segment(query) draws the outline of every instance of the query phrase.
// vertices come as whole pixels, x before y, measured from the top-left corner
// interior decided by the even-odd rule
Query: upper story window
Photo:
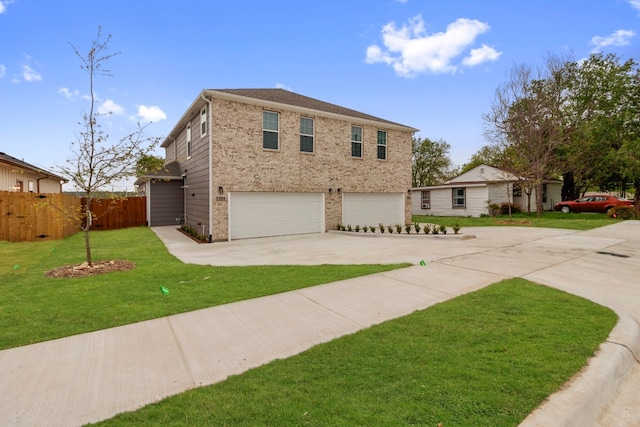
[[[190,122],[187,126],[186,131],[187,152],[187,158],[191,158],[192,150],[192,139],[191,124]]]
[[[201,111],[200,117],[201,131],[201,137],[206,136],[207,132],[207,107],[205,106]]]
[[[363,133],[362,127],[356,126],[351,126],[351,153],[352,157],[362,158],[362,131]]]
[[[466,206],[466,195],[465,188],[453,188],[452,191],[452,207],[455,208],[465,208]]]
[[[306,117],[300,117],[300,151],[303,152],[314,153],[314,119]]]
[[[421,191],[421,208],[424,209],[430,209],[430,190],[424,190],[426,191]]]
[[[387,132],[385,131],[378,130],[377,133],[377,159],[386,160],[387,156]]]
[[[279,114],[274,112],[263,111],[263,148],[268,149],[272,149],[277,150],[279,147]]]

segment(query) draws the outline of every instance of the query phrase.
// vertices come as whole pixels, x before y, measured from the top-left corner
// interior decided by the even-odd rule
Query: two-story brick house
[[[138,181],[148,198],[149,225],[170,225],[180,219],[214,241],[269,236],[321,232],[335,228],[338,223],[357,225],[403,224],[411,221],[411,155],[413,128],[281,89],[203,90],[161,144],[165,151],[165,169]]]

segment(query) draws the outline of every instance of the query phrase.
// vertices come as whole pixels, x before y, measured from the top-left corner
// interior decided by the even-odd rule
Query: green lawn
[[[106,426],[153,425],[192,426],[402,426],[408,425],[435,426],[440,422],[445,426],[516,426],[550,394],[555,391],[585,365],[618,320],[612,311],[580,298],[519,279],[510,279],[412,314],[315,347],[297,356],[273,362],[217,384],[183,393],[133,412],[122,414],[100,424]]]
[[[48,278],[43,275],[46,271],[63,265],[78,264],[84,261],[83,234],[79,233],[65,240],[21,243],[0,242],[0,349],[8,348],[160,317],[168,315],[159,286],[164,286],[170,290],[168,305],[172,314],[258,297],[403,267],[407,265],[357,265],[218,267],[183,264],[169,253],[151,229],[141,227],[122,230],[91,232],[94,261],[106,259],[122,259],[134,262],[138,266],[133,270],[86,278]]]
[[[558,212],[546,212],[538,219],[535,214],[530,214],[524,213],[514,214],[510,217],[507,215],[500,215],[495,218],[491,217],[482,217],[478,218],[468,217],[450,217],[417,215],[413,216],[413,222],[430,223],[452,227],[456,224],[460,225],[462,229],[469,227],[492,226],[523,226],[549,228],[556,228],[578,230],[586,230],[613,224],[621,220],[608,218],[605,214],[597,214],[573,213],[565,214]]]

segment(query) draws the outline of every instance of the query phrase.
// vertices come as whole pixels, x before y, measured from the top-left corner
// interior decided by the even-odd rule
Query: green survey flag
[[[163,286],[160,286],[161,293],[164,295],[168,295],[169,293],[169,289]]]
[[[422,266],[426,266],[426,264],[424,260],[421,260],[419,264]]]

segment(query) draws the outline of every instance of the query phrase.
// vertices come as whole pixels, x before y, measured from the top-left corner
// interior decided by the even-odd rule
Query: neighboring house
[[[53,173],[13,157],[0,151],[0,191],[24,192],[45,193],[62,193],[62,184],[67,182],[67,180]]]
[[[477,217],[483,214],[489,214],[489,204],[499,204],[511,202],[526,213],[530,199],[530,210],[536,212],[536,202],[535,189],[531,193],[530,198],[527,196],[525,182],[516,176],[491,166],[485,165],[480,165],[440,185],[412,188],[412,214],[417,215],[456,216],[468,216]],[[543,196],[544,210],[552,210],[554,205],[561,200],[562,180],[550,179],[543,182]]]
[[[224,89],[202,91],[162,143],[165,153],[165,169],[138,179],[139,190],[147,195],[148,203],[148,222],[150,226],[176,224],[179,219],[213,241],[319,232],[334,228],[340,223],[356,225],[402,224],[411,222],[410,188],[412,135],[417,129],[280,89]]]

